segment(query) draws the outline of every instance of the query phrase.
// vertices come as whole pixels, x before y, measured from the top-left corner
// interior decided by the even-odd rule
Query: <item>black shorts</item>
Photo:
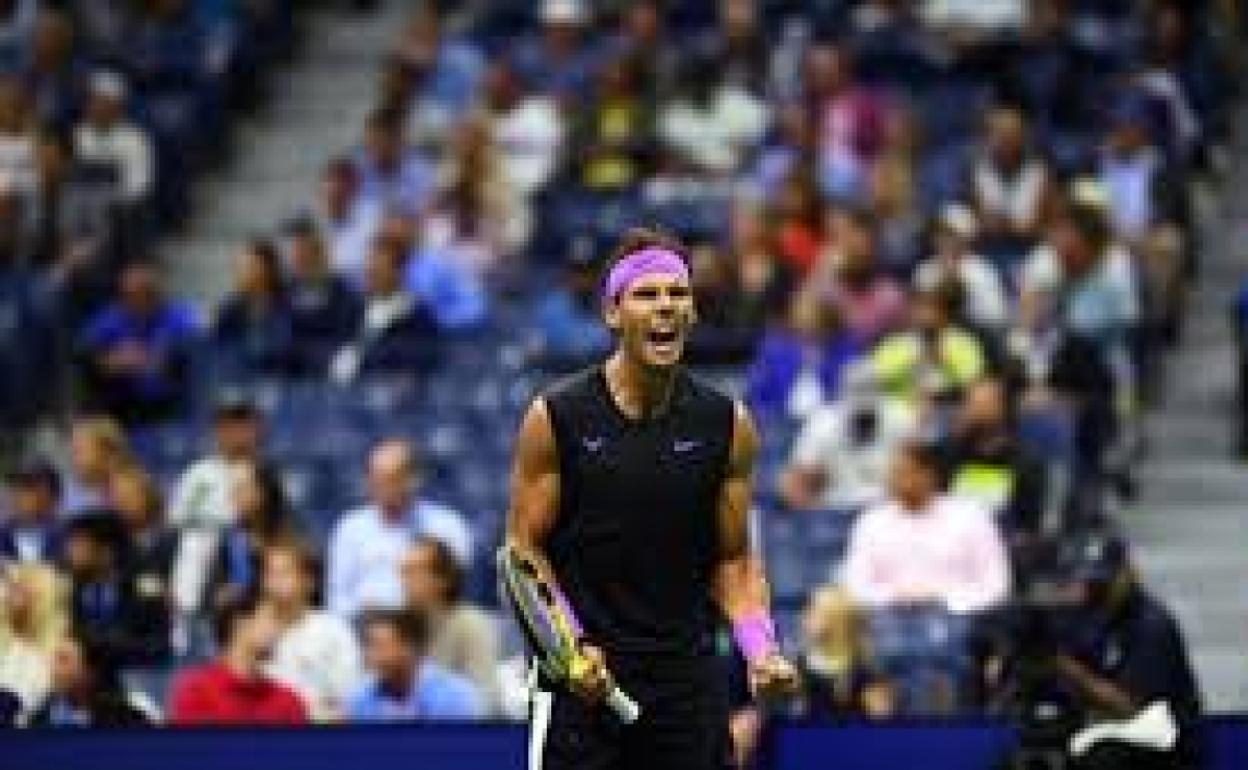
[[[622,689],[638,702],[643,713],[636,723],[624,726],[604,705],[589,705],[570,693],[539,686],[534,694],[529,745],[529,770],[723,770],[731,766],[727,690],[723,666],[713,658],[688,661],[611,661],[612,671]]]

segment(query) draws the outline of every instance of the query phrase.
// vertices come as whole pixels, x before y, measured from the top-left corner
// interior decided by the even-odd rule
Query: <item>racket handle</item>
[[[640,717],[641,709],[639,704],[617,686],[612,686],[605,698],[605,703],[608,707],[619,719],[623,724],[632,724]]]

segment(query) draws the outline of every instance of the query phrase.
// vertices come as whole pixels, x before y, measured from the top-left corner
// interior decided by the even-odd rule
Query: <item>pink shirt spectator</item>
[[[868,509],[854,525],[843,574],[846,588],[856,601],[868,606],[883,606],[918,601],[939,601],[952,613],[972,613],[992,607],[1005,599],[1009,589],[1009,566],[1005,547],[990,515],[974,503],[954,497],[939,496],[920,512],[905,511],[897,502],[887,502]]]

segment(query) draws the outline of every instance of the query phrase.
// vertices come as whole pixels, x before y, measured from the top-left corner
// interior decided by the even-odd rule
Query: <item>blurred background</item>
[[[301,705],[236,718],[369,719],[368,685],[411,669],[405,653],[437,662],[446,718],[524,716],[520,641],[497,615],[490,561],[506,515],[509,451],[522,409],[547,382],[599,359],[612,343],[599,318],[598,267],[627,227],[658,227],[686,243],[702,319],[688,351],[692,367],[752,405],[763,437],[754,519],[786,648],[801,661],[810,697],[781,710],[797,718],[995,715],[1028,720],[1042,700],[1079,723],[1104,709],[1079,673],[1117,683],[1135,705],[1166,699],[1181,718],[1248,707],[1244,612],[1248,588],[1248,291],[1239,292],[1248,204],[1240,85],[1245,13],[1241,3],[1110,0],[707,0],[429,0],[2,0],[0,19],[0,464],[6,472],[0,540],[4,576],[0,676],[14,723],[108,723],[73,697],[83,668],[117,673],[112,695],[140,702],[143,721],[225,720],[205,704],[214,656],[256,658]],[[936,535],[949,567],[922,576],[922,603],[853,577],[855,561],[905,561],[897,543],[857,525],[865,512],[904,493],[889,466],[918,437],[930,451],[911,458],[952,503],[990,511],[999,565],[949,532]],[[732,728],[745,754],[763,716],[743,696]],[[390,716],[438,718],[429,702]],[[1009,585],[982,585],[997,566]]]

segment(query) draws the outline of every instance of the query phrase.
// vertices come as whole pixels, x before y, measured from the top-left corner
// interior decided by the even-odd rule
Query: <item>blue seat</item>
[[[787,514],[764,514],[760,521],[762,532],[762,550],[775,601],[788,606],[799,606],[809,588],[806,567],[807,562],[804,543],[805,528],[801,517]]]

